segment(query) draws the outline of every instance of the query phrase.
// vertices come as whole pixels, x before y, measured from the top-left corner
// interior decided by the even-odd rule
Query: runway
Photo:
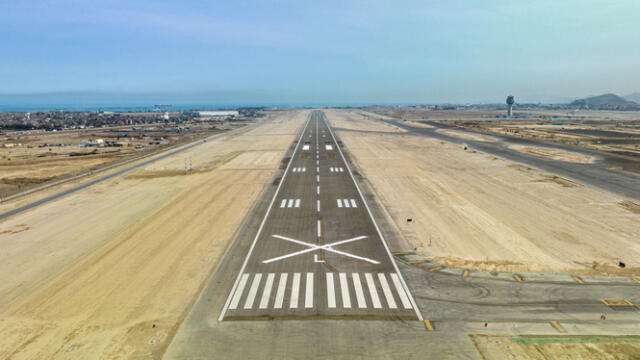
[[[423,320],[412,295],[396,265],[380,230],[355,180],[324,114],[320,111],[313,111],[310,115],[295,145],[294,151],[251,244],[220,312],[219,321],[266,319],[392,319]]]

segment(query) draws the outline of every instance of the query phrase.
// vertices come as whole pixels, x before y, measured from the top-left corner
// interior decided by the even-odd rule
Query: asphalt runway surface
[[[585,185],[590,185],[633,199],[640,200],[640,173],[623,170],[627,168],[640,169],[640,161],[629,157],[598,151],[549,142],[503,135],[485,133],[473,131],[432,121],[421,121],[425,123],[434,127],[427,128],[410,125],[398,120],[387,120],[364,114],[362,115],[397,126],[409,132],[400,135],[419,135],[438,139],[453,143],[519,163],[531,166]],[[578,153],[594,157],[595,161],[591,163],[577,163],[544,158],[521,152],[510,148],[514,145],[529,146],[539,146]],[[441,129],[454,130],[471,134],[488,136],[498,139],[494,142],[464,139],[438,132]]]
[[[409,290],[359,189],[323,112],[313,111],[297,141],[291,158],[252,243],[220,314],[219,321],[256,319],[261,318],[324,319],[353,317],[360,319],[421,319]]]

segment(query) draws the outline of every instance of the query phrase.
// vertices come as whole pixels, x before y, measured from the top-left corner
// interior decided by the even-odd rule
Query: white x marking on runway
[[[309,247],[310,248],[273,258],[262,261],[264,263],[269,263],[281,260],[287,258],[319,250],[326,250],[326,251],[357,259],[376,264],[380,264],[380,262],[375,260],[334,249],[333,246],[339,245],[364,239],[368,236],[361,236],[343,240],[323,245],[313,244],[290,238],[278,235],[271,235],[275,238],[291,242]]]

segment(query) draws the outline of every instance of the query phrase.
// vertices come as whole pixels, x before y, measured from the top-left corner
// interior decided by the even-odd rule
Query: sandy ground
[[[40,359],[63,358],[92,359],[158,358],[233,237],[240,223],[272,176],[306,117],[306,112],[286,112],[241,135],[229,135],[78,192],[0,223],[0,359]],[[194,170],[185,175],[185,160],[190,159]]]
[[[624,199],[606,192],[576,184],[566,183],[552,175],[479,152],[463,151],[459,146],[429,138],[399,134],[361,133],[353,131],[337,131],[355,161],[358,169],[371,185],[397,228],[411,248],[393,250],[414,250],[443,264],[495,271],[545,271],[549,270],[595,272],[604,272],[626,275],[638,273],[640,265],[640,216],[622,205]],[[373,121],[344,111],[330,110],[327,115],[336,127],[361,125],[371,130]],[[624,270],[617,268],[619,260],[627,263]],[[385,131],[387,125],[379,125],[380,131]]]
[[[438,130],[438,132],[447,135],[463,139],[479,141],[495,142],[495,141],[499,140],[493,137],[476,134],[469,133],[461,131],[453,130]]]
[[[510,147],[517,151],[537,156],[556,160],[580,163],[589,163],[595,160],[593,157],[578,153],[551,148],[546,147],[526,146],[515,145]]]
[[[472,335],[471,338],[484,359],[502,359],[535,360],[539,359],[574,360],[589,360],[593,359],[608,360],[634,360],[639,358],[640,350],[640,337],[634,336],[564,336],[534,335],[526,336]]]

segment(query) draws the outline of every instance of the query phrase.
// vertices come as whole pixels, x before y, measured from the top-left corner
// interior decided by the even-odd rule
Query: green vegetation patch
[[[549,336],[541,335],[523,335],[521,336],[511,337],[510,340],[515,343],[526,345],[527,344],[552,344],[557,343],[561,344],[578,343],[601,343],[605,342],[616,343],[640,343],[640,336],[607,336],[593,335],[575,336],[547,335]]]

